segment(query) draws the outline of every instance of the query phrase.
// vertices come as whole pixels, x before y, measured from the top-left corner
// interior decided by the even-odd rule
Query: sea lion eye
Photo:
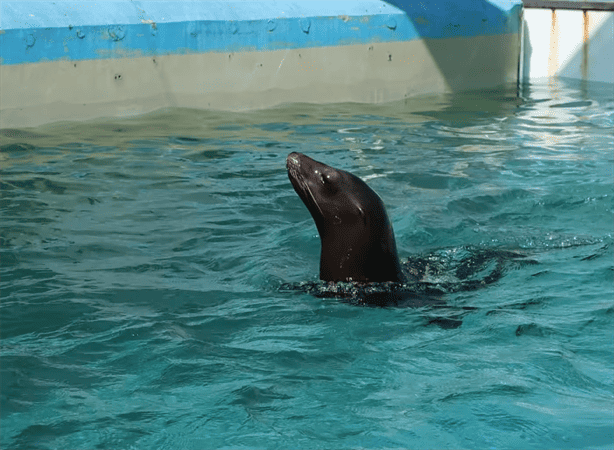
[[[331,185],[335,184],[338,178],[337,174],[335,171],[325,170],[320,173],[320,178],[323,184]]]

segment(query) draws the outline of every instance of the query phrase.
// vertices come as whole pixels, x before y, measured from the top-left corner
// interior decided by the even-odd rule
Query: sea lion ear
[[[365,225],[367,221],[367,216],[364,210],[361,206],[358,206],[358,211],[359,215],[362,220],[362,221]]]

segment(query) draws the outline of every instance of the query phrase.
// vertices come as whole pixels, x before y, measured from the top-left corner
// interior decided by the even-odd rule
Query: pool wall
[[[257,2],[231,1],[161,1],[1,2],[0,31],[0,127],[26,127],[54,121],[140,114],[164,107],[183,107],[203,109],[248,110],[295,102],[385,102],[422,94],[489,87],[518,79],[522,1],[507,0],[434,0],[427,2],[399,1],[279,1]]]
[[[614,83],[614,1],[568,1],[524,0],[525,8],[522,35],[521,80],[526,81],[546,79],[556,76],[579,79],[594,82]]]

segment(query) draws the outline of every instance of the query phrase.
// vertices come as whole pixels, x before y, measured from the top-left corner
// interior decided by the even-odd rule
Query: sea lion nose
[[[288,155],[286,162],[287,168],[294,167],[299,167],[300,165],[300,160],[301,154],[296,152],[293,152]]]

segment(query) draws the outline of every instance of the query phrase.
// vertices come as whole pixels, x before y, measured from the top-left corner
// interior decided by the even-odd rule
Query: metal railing
[[[614,11],[614,1],[597,1],[551,0],[523,0],[524,8],[531,8],[554,9],[579,10],[608,11]]]

